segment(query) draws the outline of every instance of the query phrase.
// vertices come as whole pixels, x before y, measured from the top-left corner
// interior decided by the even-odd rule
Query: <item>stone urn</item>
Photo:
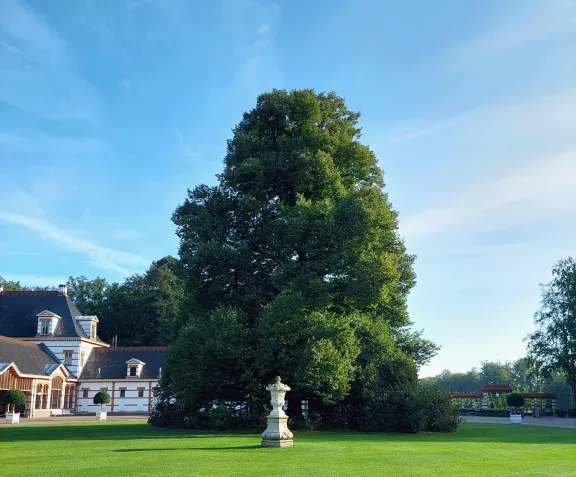
[[[271,398],[272,410],[267,417],[268,427],[262,434],[262,438],[261,447],[293,447],[293,435],[288,428],[287,423],[288,417],[282,409],[285,401],[285,396],[286,392],[292,389],[281,381],[281,377],[277,376],[274,384],[266,387],[266,390],[271,392]]]

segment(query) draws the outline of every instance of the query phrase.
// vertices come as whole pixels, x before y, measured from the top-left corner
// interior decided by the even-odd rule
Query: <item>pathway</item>
[[[79,422],[96,422],[94,413],[90,415],[64,416],[40,418],[20,418],[20,425],[35,424],[65,424]],[[143,414],[129,415],[116,415],[108,414],[107,419],[109,421],[145,420],[149,417]],[[0,420],[0,425],[6,425],[3,416]]]
[[[576,418],[540,418],[524,417],[522,425],[526,425],[548,427],[567,428],[576,429]],[[478,423],[510,424],[508,417],[492,417],[470,416],[464,416],[465,422]]]

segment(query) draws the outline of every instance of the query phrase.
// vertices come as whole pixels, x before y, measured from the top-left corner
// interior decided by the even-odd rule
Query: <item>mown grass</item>
[[[576,476],[576,430],[489,424],[465,424],[454,434],[399,435],[393,434],[368,434],[347,432],[295,433],[295,447],[282,449],[261,449],[259,435],[226,433],[220,434],[155,429],[140,421],[112,422],[79,424],[0,426],[0,476],[67,476],[124,476],[282,476],[502,476]]]

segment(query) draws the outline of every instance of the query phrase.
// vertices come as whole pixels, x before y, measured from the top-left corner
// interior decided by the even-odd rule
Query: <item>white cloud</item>
[[[172,130],[178,139],[180,146],[180,153],[185,157],[190,159],[196,157],[198,153],[195,153],[193,149],[186,140],[180,130],[172,127]]]
[[[3,47],[0,51],[0,84],[0,101],[38,115],[61,120],[79,120],[96,121],[103,102],[97,89],[82,77],[76,68],[68,45],[56,32],[29,7],[23,2],[16,0],[3,0],[0,4],[0,37]]]
[[[400,220],[401,232],[408,237],[417,237],[457,230],[467,234],[523,225],[541,220],[576,215],[570,204],[576,201],[576,90],[567,90],[558,93],[519,102],[465,112],[455,117],[420,125],[413,131],[394,132],[395,141],[385,141],[385,148],[394,148],[425,147],[428,155],[444,154],[437,161],[437,173],[450,178],[450,187],[435,193],[436,200],[421,211]]]
[[[447,232],[451,229],[460,229],[467,228],[469,233],[480,233],[499,228],[515,226],[538,220],[576,215],[572,205],[576,202],[576,150],[556,157],[545,157],[536,165],[507,172],[503,177],[491,177],[469,187],[465,187],[452,195],[449,205],[429,209],[401,221],[401,231],[404,236],[411,237]]]
[[[0,212],[0,220],[9,224],[18,225],[36,233],[39,237],[52,242],[64,248],[69,251],[82,254],[88,257],[88,263],[96,267],[114,271],[123,275],[127,275],[133,273],[134,269],[140,269],[149,265],[149,261],[133,253],[116,250],[101,246],[87,239],[76,237],[69,231],[64,230],[45,219],[21,214]]]
[[[277,55],[276,34],[277,27],[280,17],[280,7],[276,3],[253,0],[222,0],[222,9],[226,24],[232,35],[237,65],[236,70],[236,80],[239,86],[247,90],[252,94],[261,92],[272,87],[279,87],[280,73]]]
[[[576,2],[572,0],[548,0],[544,2],[536,0],[525,0],[521,8],[513,9],[510,14],[498,16],[492,26],[469,41],[463,41],[451,52],[449,71],[453,73],[461,71],[471,67],[485,68],[487,63],[499,58],[508,58],[512,64],[522,58],[518,53],[522,50],[527,50],[533,63],[536,64],[540,54],[547,54],[537,51],[534,47],[543,46],[549,47],[572,42],[576,39]]]

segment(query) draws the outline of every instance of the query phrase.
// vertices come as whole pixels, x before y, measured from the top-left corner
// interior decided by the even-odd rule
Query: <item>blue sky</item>
[[[112,281],[146,269],[151,260],[178,251],[170,215],[189,189],[200,183],[215,183],[232,127],[254,103],[257,94],[272,88],[333,90],[345,97],[350,108],[362,111],[363,141],[374,149],[384,170],[391,201],[400,214],[400,227],[410,252],[417,254],[418,285],[409,301],[414,324],[443,347],[441,352],[422,373],[429,376],[446,368],[462,371],[486,359],[515,359],[524,353],[523,337],[532,329],[532,317],[539,300],[538,282],[548,281],[553,262],[576,251],[576,0],[379,1],[375,0],[286,1],[230,0],[199,2],[191,0],[39,1],[1,0],[0,5],[0,275],[29,284],[56,285],[70,275],[104,276]]]

